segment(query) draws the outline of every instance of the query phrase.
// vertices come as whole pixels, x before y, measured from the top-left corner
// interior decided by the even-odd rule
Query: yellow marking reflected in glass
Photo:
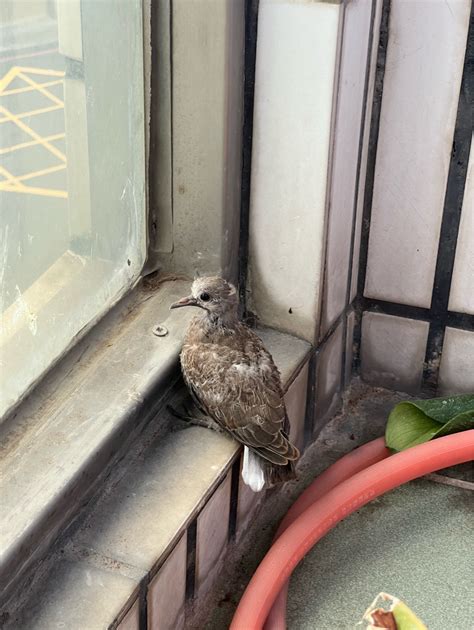
[[[17,176],[11,173],[4,167],[0,165],[0,174],[5,178],[0,183],[0,191],[46,196],[67,198],[67,191],[26,185],[22,182],[38,177],[66,169],[66,155],[50,142],[65,138],[65,132],[42,137],[22,120],[64,108],[64,102],[46,88],[63,83],[64,72],[56,70],[21,66],[13,66],[0,80],[0,96],[30,92],[39,92],[54,104],[52,105],[17,114],[0,105],[1,118],[0,123],[11,122],[33,139],[31,140],[0,149],[0,156],[22,149],[27,149],[31,147],[42,146],[62,162],[61,164]],[[27,86],[7,90],[8,85],[16,78],[22,80]],[[61,77],[50,81],[38,81],[28,75],[47,77]]]

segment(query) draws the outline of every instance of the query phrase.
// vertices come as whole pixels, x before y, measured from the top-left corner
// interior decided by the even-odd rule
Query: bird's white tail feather
[[[249,486],[254,492],[258,492],[263,489],[265,482],[265,477],[263,468],[263,464],[260,457],[257,455],[246,446],[244,446],[244,451],[242,473],[242,478],[245,484]]]

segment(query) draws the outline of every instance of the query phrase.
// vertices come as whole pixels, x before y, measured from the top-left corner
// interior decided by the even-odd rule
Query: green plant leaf
[[[396,405],[390,414],[386,427],[385,440],[388,447],[394,451],[401,451],[434,438],[464,430],[474,428],[474,394],[460,396],[403,402]]]
[[[436,421],[443,424],[449,421],[457,415],[466,411],[474,410],[474,394],[467,394],[463,395],[410,401],[407,404],[414,406],[421,410],[424,414]]]
[[[457,415],[442,426],[435,435],[434,437],[439,437],[444,435],[474,428],[474,409],[473,409]]]

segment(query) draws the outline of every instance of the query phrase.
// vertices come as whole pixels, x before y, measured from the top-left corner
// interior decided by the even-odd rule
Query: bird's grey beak
[[[192,296],[193,295],[182,298],[176,302],[170,305],[169,309],[174,309],[186,306],[197,306],[197,300]]]

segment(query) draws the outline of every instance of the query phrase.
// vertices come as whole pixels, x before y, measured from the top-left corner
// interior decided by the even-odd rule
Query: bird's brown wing
[[[281,395],[255,379],[243,377],[239,385],[238,397],[229,396],[227,400],[221,404],[210,408],[210,414],[233,435],[235,439],[250,447],[263,457],[275,464],[285,465],[291,460],[297,459],[299,454],[297,450],[288,440],[283,431],[283,427],[286,417],[286,412],[283,399]]]
[[[299,452],[289,441],[284,433],[286,413],[278,371],[270,356],[260,344],[250,363],[248,355],[240,351],[226,347],[218,348],[213,344],[202,344],[199,349],[195,348],[192,355],[186,356],[186,350],[183,351],[182,360],[185,377],[198,399],[209,415],[231,434],[237,440],[251,448],[261,456],[277,465],[284,465],[298,458]],[[258,368],[263,358],[265,365],[265,371]]]

